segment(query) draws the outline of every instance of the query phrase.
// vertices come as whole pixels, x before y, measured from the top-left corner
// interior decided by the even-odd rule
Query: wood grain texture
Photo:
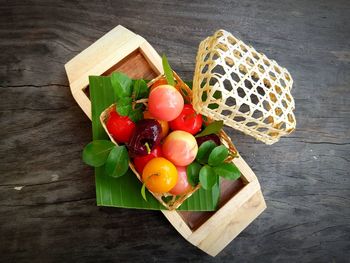
[[[0,123],[0,261],[7,262],[126,262],[257,262],[325,262],[347,262],[350,255],[350,140],[350,41],[350,3],[346,1],[253,1],[126,1],[0,1]],[[268,209],[215,258],[211,258],[185,241],[159,212],[135,210],[99,208],[95,206],[93,170],[81,163],[81,149],[91,138],[91,123],[72,99],[63,65],[73,57],[118,24],[122,24],[143,37],[161,54],[166,53],[173,67],[183,79],[191,79],[194,68],[194,60],[199,42],[219,28],[223,28],[267,55],[289,70],[294,80],[293,96],[296,102],[297,131],[270,147],[230,129],[227,130],[240,152],[259,178]]]

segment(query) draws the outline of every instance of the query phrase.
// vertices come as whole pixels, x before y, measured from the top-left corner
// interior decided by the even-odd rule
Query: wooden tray
[[[234,159],[234,163],[240,169],[242,176],[238,181],[223,181],[221,185],[221,194],[219,208],[216,212],[205,212],[161,211],[181,235],[187,240],[210,255],[215,256],[257,217],[267,208],[256,176],[240,155],[239,157]],[[108,75],[115,71],[120,71],[133,78],[139,78],[152,79],[163,73],[161,58],[146,40],[123,27],[119,25],[68,62],[65,66],[72,94],[74,98],[87,116],[91,119],[91,104],[87,92],[89,75]]]

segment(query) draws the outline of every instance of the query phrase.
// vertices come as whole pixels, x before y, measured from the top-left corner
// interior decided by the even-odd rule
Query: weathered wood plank
[[[350,6],[348,1],[246,1],[139,1],[55,1],[2,1],[0,8],[0,139],[0,261],[88,262],[105,261],[126,261],[255,262],[258,257],[261,262],[285,261],[290,262],[346,262],[350,255],[350,156],[350,20],[349,16]],[[213,260],[185,241],[159,212],[99,208],[95,206],[93,172],[80,161],[81,148],[91,139],[91,124],[72,99],[63,64],[118,24],[122,24],[146,39],[161,53],[166,53],[175,70],[185,79],[191,79],[197,47],[201,40],[219,28],[224,28],[289,69],[295,81],[293,93],[296,101],[297,131],[273,146],[267,146],[230,129],[228,131],[242,155],[259,178],[268,207],[265,213],[242,233]]]

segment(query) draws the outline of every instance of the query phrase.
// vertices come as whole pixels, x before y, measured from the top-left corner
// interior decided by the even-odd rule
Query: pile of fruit
[[[105,171],[109,176],[118,177],[125,174],[131,161],[143,183],[141,194],[146,200],[145,187],[152,193],[174,196],[182,196],[191,192],[200,184],[204,189],[219,188],[220,182],[220,176],[229,179],[238,179],[241,173],[232,162],[225,162],[233,153],[225,146],[221,144],[218,134],[222,128],[224,122],[216,121],[209,123],[206,118],[194,110],[188,98],[182,91],[179,83],[175,81],[172,71],[165,57],[163,57],[163,64],[165,75],[148,85],[145,80],[133,80],[121,73],[113,73],[111,77],[112,86],[116,95],[116,102],[103,113],[102,124],[113,142],[106,140],[97,140],[90,143],[84,148],[83,159],[86,163],[94,167],[105,166]]]

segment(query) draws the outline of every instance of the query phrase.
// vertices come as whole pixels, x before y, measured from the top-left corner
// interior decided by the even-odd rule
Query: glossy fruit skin
[[[175,165],[166,159],[162,157],[156,157],[149,161],[145,167],[142,174],[142,180],[145,184],[147,188],[151,191],[155,193],[166,193],[172,189],[176,185],[178,178],[178,173]]]
[[[162,146],[162,150],[163,156],[173,163],[177,166],[186,166],[193,162],[197,154],[198,150],[197,143],[195,137],[191,134],[187,132],[183,131],[173,131],[166,137]]]
[[[203,120],[202,121],[202,116],[201,114],[197,114],[192,105],[190,104],[185,104],[183,109],[179,116],[174,120],[170,122],[170,126],[172,130],[182,130],[190,133],[193,135],[199,132],[202,126]]]
[[[111,112],[107,121],[106,126],[108,131],[112,136],[116,142],[121,143],[127,143],[131,137],[135,128],[135,123],[127,116],[120,116],[116,111],[112,111],[114,112]]]
[[[148,101],[148,109],[153,117],[159,120],[167,121],[171,121],[178,117],[182,110],[184,105],[184,100],[182,96],[177,89],[170,85],[161,85],[151,90]]]
[[[142,156],[138,156],[134,158],[133,162],[138,173],[141,174],[142,174],[144,168],[148,162],[154,158],[162,156],[161,149],[160,145],[159,145],[153,149],[149,154]]]
[[[128,147],[130,157],[143,156],[148,154],[148,148],[152,150],[160,144],[161,136],[161,127],[158,121],[151,119],[143,119],[138,122],[127,145]],[[149,144],[147,149],[146,143]]]
[[[212,134],[204,136],[200,137],[197,137],[196,140],[199,148],[201,144],[205,142],[210,140],[214,142],[217,146],[221,145],[221,142],[219,137],[217,137],[219,136],[215,134]]]
[[[187,178],[187,174],[186,167],[175,166],[178,172],[178,179],[176,185],[168,192],[174,195],[180,195],[184,194],[188,192],[192,189],[192,187],[189,183]]]
[[[160,124],[162,129],[161,138],[162,138],[166,137],[169,131],[169,125],[167,121],[158,120],[156,119]],[[143,113],[144,119],[155,119],[150,113],[149,111],[146,111]]]

